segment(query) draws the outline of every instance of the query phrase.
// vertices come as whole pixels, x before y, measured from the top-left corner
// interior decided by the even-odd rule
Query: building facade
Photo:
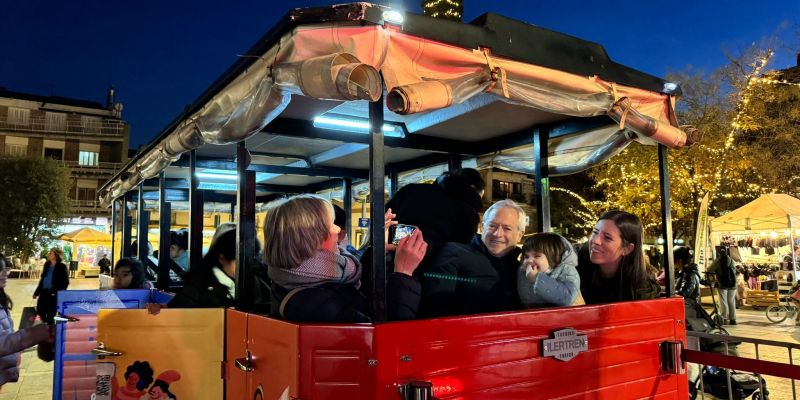
[[[72,187],[71,193],[72,211],[69,221],[65,221],[65,231],[77,225],[95,225],[99,229],[106,225],[110,210],[100,207],[97,194],[98,188],[109,179],[128,160],[129,126],[121,118],[122,105],[114,102],[114,88],[109,89],[106,105],[86,100],[13,92],[0,87],[0,157],[50,157],[71,169]]]

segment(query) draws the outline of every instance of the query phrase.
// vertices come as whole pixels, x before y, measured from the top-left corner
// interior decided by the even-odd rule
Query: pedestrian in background
[[[69,278],[67,268],[63,261],[63,250],[54,247],[49,251],[39,283],[32,297],[37,300],[37,313],[43,322],[52,324],[56,313],[57,303],[56,295],[59,290],[66,290],[69,284]]]

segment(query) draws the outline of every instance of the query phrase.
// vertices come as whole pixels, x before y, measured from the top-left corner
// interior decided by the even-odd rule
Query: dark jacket
[[[52,278],[52,290],[53,294],[58,291],[67,289],[69,284],[69,274],[66,265],[62,262],[56,264]],[[40,280],[36,289],[35,288],[34,296],[39,296],[44,294],[44,290],[42,286],[44,278],[47,274],[51,267],[49,260],[44,265]]]
[[[202,268],[187,275],[184,286],[168,304],[169,308],[214,308],[233,307],[236,301],[230,295],[228,288],[220,282],[214,275],[212,268]]]
[[[34,292],[34,296],[38,296],[36,312],[44,322],[52,323],[57,310],[57,292],[61,290],[66,290],[69,284],[69,274],[65,263],[57,263],[53,269],[52,280],[52,289],[44,289],[43,284],[44,278],[51,268],[50,262],[48,260],[44,266],[41,278]]]
[[[734,260],[728,255],[723,252],[711,265],[707,270],[707,274],[716,276],[716,281],[714,284],[715,287],[723,289],[732,289],[736,287],[736,285],[729,287],[724,287],[720,281],[719,277],[722,272],[723,264],[727,268],[733,268],[736,272]]]
[[[397,216],[396,220],[402,224],[414,225],[420,228],[428,245],[427,255],[435,255],[447,242],[469,243],[477,229],[480,218],[480,212],[483,207],[481,198],[477,192],[460,179],[450,176],[442,176],[433,184],[409,184],[401,188],[390,200],[387,205]]]
[[[353,284],[327,283],[319,286],[299,288],[285,302],[282,314],[280,309],[284,299],[291,291],[273,283],[271,289],[272,298],[271,307],[271,314],[276,317],[296,322],[319,323],[359,323],[370,322],[371,318],[367,314],[367,308],[366,300]],[[386,307],[389,320],[407,320],[416,318],[417,310],[421,294],[420,284],[416,279],[407,275],[398,273],[390,273],[387,279]]]
[[[654,278],[647,276],[645,279],[638,287],[634,287],[626,282],[623,282],[620,274],[610,278],[604,278],[599,275],[599,267],[591,262],[589,258],[589,250],[587,245],[582,245],[578,253],[579,257],[578,272],[580,276],[581,288],[581,292],[586,304],[598,304],[659,298],[661,289]]]
[[[682,297],[699,301],[700,293],[700,277],[697,265],[693,262],[688,265],[684,266],[680,272],[678,272],[677,276],[675,289],[676,293],[682,296]]]
[[[423,296],[419,311],[420,317],[431,317],[503,311],[521,308],[517,293],[516,274],[519,264],[518,259],[521,249],[515,248],[502,258],[491,255],[483,243],[479,234],[474,236],[469,244],[447,243],[429,265],[421,272]]]

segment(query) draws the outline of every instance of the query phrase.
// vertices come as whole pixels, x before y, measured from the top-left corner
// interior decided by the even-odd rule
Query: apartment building
[[[128,159],[129,127],[121,118],[122,105],[114,102],[114,88],[109,89],[105,105],[95,101],[15,92],[0,87],[0,157],[50,157],[70,168],[73,185],[71,193],[73,215],[65,223],[65,230],[80,226],[92,225],[99,229],[105,228],[111,210],[99,207],[97,189],[110,178]]]

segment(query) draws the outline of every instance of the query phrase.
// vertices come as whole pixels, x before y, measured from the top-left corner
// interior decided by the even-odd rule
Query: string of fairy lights
[[[423,14],[431,17],[457,21],[461,21],[463,10],[463,1],[451,0],[425,0],[422,2]]]
[[[731,128],[728,133],[722,149],[719,149],[721,160],[717,165],[714,175],[714,182],[710,194],[711,199],[716,196],[722,181],[723,176],[722,173],[729,154],[735,143],[735,137],[742,127],[742,123],[747,111],[747,105],[749,104],[755,85],[762,83],[769,83],[770,79],[761,77],[762,71],[775,53],[769,48],[764,54],[756,59],[752,65],[752,71],[747,75],[745,87],[739,94],[739,100],[737,106],[737,112],[730,124]],[[756,193],[760,194],[761,188],[756,184],[748,184],[746,187],[750,189],[755,189]],[[723,193],[720,197],[729,198],[732,196],[730,193]]]

